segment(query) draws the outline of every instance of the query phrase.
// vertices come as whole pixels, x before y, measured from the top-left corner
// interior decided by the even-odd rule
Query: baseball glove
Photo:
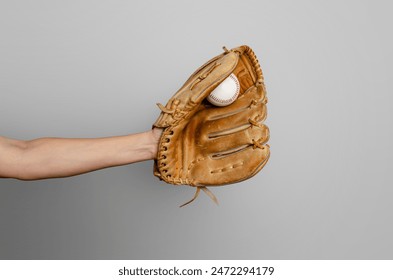
[[[230,50],[224,48],[224,53],[213,58],[196,70],[165,106],[157,104],[161,110],[161,114],[153,126],[163,129],[158,148],[158,153],[154,165],[154,175],[168,183],[178,185],[187,185],[196,187],[196,192],[193,198],[183,206],[193,201],[202,189],[207,194],[217,203],[217,199],[205,186],[219,186],[243,181],[253,176],[262,169],[268,160],[270,153],[269,147],[266,143],[269,138],[269,128],[263,123],[267,115],[266,104],[267,100],[262,71],[256,56],[249,46],[241,46]],[[226,107],[218,107],[209,103],[206,98],[216,87],[232,73],[237,77],[240,84],[239,96],[236,101]]]

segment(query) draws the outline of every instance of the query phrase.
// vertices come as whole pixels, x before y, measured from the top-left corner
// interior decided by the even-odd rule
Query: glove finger
[[[259,122],[263,122],[266,118],[267,112],[266,105],[262,103],[257,104],[252,106],[246,110],[237,113],[226,117],[215,120],[205,121],[201,127],[201,134],[206,135],[210,138],[218,137],[221,135],[231,134],[241,130],[243,130],[250,126],[252,121]]]
[[[223,107],[212,107],[207,109],[206,112],[208,120],[213,120],[218,119],[225,118],[229,115],[235,114],[239,112],[244,110],[248,110],[253,105],[251,104],[256,104],[260,102],[266,104],[267,100],[265,92],[262,85],[258,86],[253,86],[248,89],[245,93],[239,96],[237,100],[233,103],[227,106]]]
[[[198,178],[197,184],[208,186],[220,185],[239,182],[254,176],[257,172],[261,170],[266,163],[270,155],[270,149],[268,145],[265,145],[260,148],[255,148],[250,146],[238,152],[222,157],[214,159],[207,158],[196,163],[190,170],[190,175],[194,178]]]
[[[268,141],[269,137],[269,128],[265,125],[261,124],[260,126],[256,127],[251,125],[247,128],[242,130],[235,133],[229,134],[222,136],[210,138],[206,139],[206,142],[202,144],[205,148],[202,152],[214,158],[215,158],[227,155],[228,154],[234,153],[248,146],[253,145],[253,141],[258,141],[262,145]]]

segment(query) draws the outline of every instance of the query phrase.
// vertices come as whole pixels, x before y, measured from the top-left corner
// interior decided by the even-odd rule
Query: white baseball
[[[229,105],[234,102],[237,98],[239,94],[240,90],[240,84],[236,76],[232,73],[211,92],[207,99],[211,104],[218,106],[225,106]]]

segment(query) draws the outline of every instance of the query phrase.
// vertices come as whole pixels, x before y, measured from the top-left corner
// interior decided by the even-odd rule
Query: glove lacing
[[[179,104],[179,100],[175,99],[171,106],[164,106],[160,103],[157,103],[157,105],[161,111],[172,116],[173,119],[177,119],[183,116],[186,112],[177,108]],[[192,199],[185,203],[179,206],[182,207],[192,203],[199,195],[201,189],[214,203],[218,205],[218,200],[216,197],[207,187],[203,186],[196,186],[196,191]],[[172,181],[176,184],[184,184],[189,185],[193,183],[187,179],[177,178],[173,178]],[[165,159],[166,157],[165,155],[161,156]],[[167,138],[167,142],[169,142],[169,138]]]
[[[263,150],[264,148],[265,150],[264,143],[265,142],[263,137],[260,137],[262,138],[255,140],[256,139],[252,139],[253,149],[259,148]],[[258,128],[263,129],[263,125],[257,121],[256,120],[259,116],[258,115],[255,119],[255,120],[251,119],[249,119],[249,124],[250,122],[251,126],[260,127]]]
[[[217,206],[219,204],[217,199],[216,197],[207,187],[203,186],[197,186],[196,189],[196,191],[193,198],[189,201],[179,206],[180,207],[186,206],[187,205],[194,201],[199,195],[200,191],[201,190],[205,192],[205,195],[206,193]]]

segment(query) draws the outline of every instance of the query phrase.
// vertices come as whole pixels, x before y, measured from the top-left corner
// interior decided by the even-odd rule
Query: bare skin
[[[47,138],[43,138],[27,141],[10,139],[4,137],[0,137],[0,178],[13,178],[23,180],[35,180],[51,178],[67,177],[81,174],[105,168],[123,165],[141,161],[155,159],[157,152],[158,143],[162,130],[158,129],[153,130],[141,133],[122,136],[89,139]]]

